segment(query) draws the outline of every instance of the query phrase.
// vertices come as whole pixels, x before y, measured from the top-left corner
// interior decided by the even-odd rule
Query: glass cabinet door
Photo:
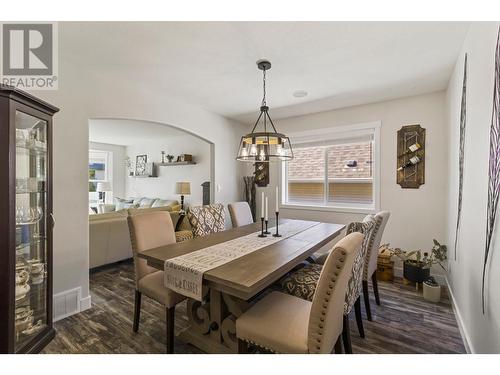
[[[47,278],[47,263],[48,259],[47,248],[48,219],[47,214],[47,170],[48,166],[47,141],[47,122],[25,113],[16,110],[16,174],[15,178],[16,204],[15,210],[16,276],[15,305],[15,347],[16,351],[27,343],[48,325],[47,306],[48,283]]]

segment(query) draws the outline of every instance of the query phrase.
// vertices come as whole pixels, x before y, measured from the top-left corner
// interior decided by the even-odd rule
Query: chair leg
[[[372,281],[374,292],[376,303],[378,305],[380,305],[380,301],[378,287],[378,283],[377,279],[376,270],[372,275]]]
[[[238,338],[238,354],[248,354],[248,343],[244,340]]]
[[[166,354],[170,354],[174,353],[174,332],[175,310],[175,306],[174,306],[170,308],[166,308]]]
[[[342,348],[342,338],[343,337],[339,336],[335,344],[334,349],[334,353],[337,354],[341,354],[343,353]]]
[[[368,289],[368,281],[364,280],[362,282],[363,291],[364,301],[367,316],[367,320],[372,321],[372,317],[370,307]]]
[[[137,290],[135,292],[134,315],[133,324],[133,332],[138,332],[140,318],[141,306],[141,297],[142,293]]]
[[[360,298],[359,296],[354,305],[356,321],[359,333],[361,338],[365,338],[364,328],[363,326],[361,308],[361,303]]]
[[[352,354],[352,348],[350,334],[349,321],[349,317],[345,315],[343,315],[343,323],[342,340],[344,345],[345,353],[348,354]]]

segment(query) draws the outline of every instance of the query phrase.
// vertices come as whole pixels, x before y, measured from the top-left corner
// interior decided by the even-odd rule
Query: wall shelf
[[[190,165],[194,165],[197,163],[193,161],[183,161],[185,162],[180,162],[162,163],[156,163],[157,166],[177,166]]]

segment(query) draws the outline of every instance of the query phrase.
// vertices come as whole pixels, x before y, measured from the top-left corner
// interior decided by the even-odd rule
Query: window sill
[[[373,214],[377,213],[377,209],[374,207],[356,207],[324,206],[304,205],[296,204],[281,204],[279,209],[288,209],[305,210],[327,212],[349,213],[364,214]]]

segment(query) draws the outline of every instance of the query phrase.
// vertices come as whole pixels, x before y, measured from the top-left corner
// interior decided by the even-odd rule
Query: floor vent
[[[54,305],[53,308],[53,318],[54,322],[67,317],[71,315],[75,314],[81,311],[80,305],[81,295],[81,288],[79,287],[74,289],[68,290],[54,295],[53,300]]]

